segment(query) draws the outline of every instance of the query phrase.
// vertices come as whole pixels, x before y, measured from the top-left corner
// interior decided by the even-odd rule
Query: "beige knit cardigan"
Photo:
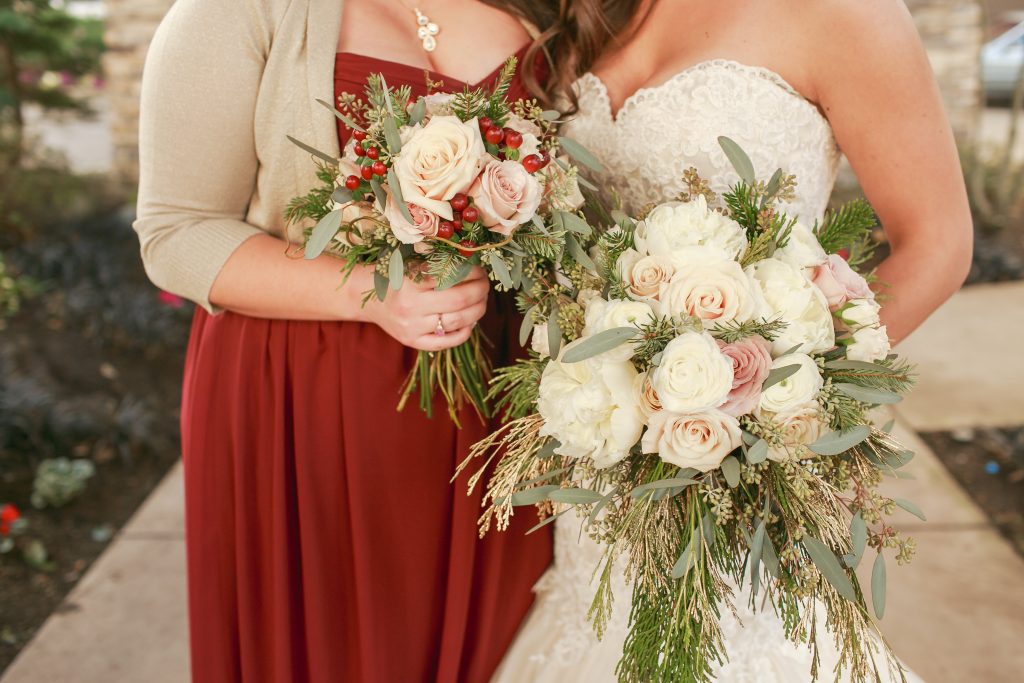
[[[158,286],[216,312],[208,299],[211,286],[227,259],[244,240],[263,231],[282,237],[286,231],[282,213],[291,197],[307,192],[316,182],[312,158],[285,139],[289,134],[335,156],[339,151],[334,117],[314,99],[333,100],[333,68],[342,12],[342,0],[177,0],[160,26],[149,49],[142,82],[140,125],[140,179],[136,228],[147,275]]]

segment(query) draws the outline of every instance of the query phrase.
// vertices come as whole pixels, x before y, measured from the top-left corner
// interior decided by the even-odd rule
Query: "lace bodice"
[[[739,179],[716,140],[723,135],[735,140],[749,155],[759,178],[767,179],[778,167],[796,176],[798,199],[788,206],[788,212],[810,222],[822,216],[833,187],[839,155],[830,125],[817,108],[792,88],[782,77],[772,71],[727,60],[712,60],[692,66],[659,85],[641,89],[626,99],[619,112],[613,116],[607,90],[600,78],[588,72],[576,82],[580,113],[566,126],[566,134],[587,147],[605,166],[606,172],[600,179],[615,187],[627,210],[635,211],[648,204],[671,199],[683,190],[682,173],[694,166],[715,192],[721,193]]]

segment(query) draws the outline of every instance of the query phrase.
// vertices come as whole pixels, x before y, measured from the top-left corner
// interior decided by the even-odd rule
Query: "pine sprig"
[[[548,361],[531,352],[531,357],[515,364],[495,371],[488,397],[498,411],[504,411],[505,419],[512,420],[524,417],[533,411],[537,401],[541,376]]]
[[[821,225],[817,227],[816,234],[821,245],[827,253],[836,253],[841,250],[870,237],[871,230],[878,225],[877,217],[870,205],[864,199],[858,199],[847,203],[836,210],[831,210],[827,212]]]
[[[456,283],[461,275],[466,259],[449,246],[440,244],[428,257],[428,274],[438,282],[438,287],[444,288]]]
[[[757,231],[758,217],[761,210],[760,205],[760,195],[756,189],[743,182],[739,182],[721,197],[728,210],[730,217],[742,226],[748,231],[748,237],[752,237],[752,231]]]
[[[515,234],[514,242],[524,249],[528,254],[554,262],[560,261],[564,245],[564,232],[553,231],[546,234],[522,229]]]
[[[317,168],[316,175],[321,184],[315,187],[305,195],[299,196],[290,200],[284,215],[286,222],[291,225],[307,220],[317,222],[330,212],[332,204],[331,197],[336,187],[336,183],[340,173],[339,168],[325,163],[317,162]]]
[[[748,337],[758,335],[771,342],[787,327],[787,323],[780,319],[776,320],[766,320],[762,318],[741,323],[734,320],[727,323],[719,323],[709,330],[711,335],[727,343],[733,343]]]
[[[855,368],[825,369],[825,376],[836,382],[848,383],[866,387],[875,388],[899,394],[904,394],[912,388],[915,380],[915,375],[913,367],[910,363],[902,359],[884,360],[876,363],[878,369]]]

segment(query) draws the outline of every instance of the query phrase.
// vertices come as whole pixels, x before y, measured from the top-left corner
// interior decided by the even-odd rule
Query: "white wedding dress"
[[[601,181],[615,187],[627,213],[675,197],[683,190],[683,172],[693,166],[719,195],[739,179],[716,139],[723,135],[735,140],[749,155],[759,178],[766,179],[778,168],[797,176],[797,198],[786,210],[810,223],[823,216],[834,182],[840,155],[829,124],[818,109],[773,71],[717,59],[699,64],[679,73],[661,85],[641,89],[629,97],[614,117],[605,85],[595,75],[587,73],[576,83],[580,111],[564,132],[589,149],[606,167]],[[598,641],[586,617],[594,594],[592,574],[601,556],[601,547],[580,532],[581,519],[569,513],[555,523],[555,563],[536,585],[537,601],[491,683],[603,683],[615,681],[614,671],[627,632],[631,590],[620,572],[615,581],[613,617],[605,637]],[[753,612],[743,595],[735,596],[739,619],[727,610],[722,610],[722,625],[729,661],[717,669],[717,680],[723,683],[801,683],[810,680],[811,652],[786,640],[781,622],[770,608]],[[822,653],[819,680],[831,682],[837,653],[829,635],[821,636]],[[908,681],[921,681],[908,673]]]

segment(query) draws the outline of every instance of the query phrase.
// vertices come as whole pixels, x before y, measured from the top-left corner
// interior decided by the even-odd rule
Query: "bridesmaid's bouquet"
[[[365,297],[385,298],[389,290],[400,290],[405,278],[433,278],[439,290],[457,285],[477,264],[485,269],[498,290],[518,290],[540,263],[557,257],[567,244],[566,224],[583,203],[574,166],[558,156],[560,150],[594,162],[578,145],[555,134],[559,112],[541,109],[534,100],[509,102],[507,95],[516,69],[516,58],[509,58],[492,88],[439,93],[413,98],[409,86],[390,88],[379,73],[368,78],[363,99],[341,99],[338,109],[321,100],[352,132],[339,160],[291,137],[291,141],[319,160],[318,176],[323,185],[292,201],[285,215],[290,223],[315,222],[305,233],[304,256],[312,260],[325,252],[341,260],[345,278],[358,266],[373,265],[376,285]],[[475,329],[469,341],[452,349],[435,353],[422,352],[402,391],[399,410],[418,387],[421,408],[430,415],[434,391],[442,392],[454,421],[457,410],[467,399],[482,417],[490,414],[486,396],[490,369],[481,332]],[[439,322],[437,334],[445,334]]]
[[[499,460],[487,485],[480,531],[506,527],[515,506],[536,504],[547,517],[542,525],[576,509],[590,535],[605,546],[590,617],[600,636],[612,609],[611,577],[624,568],[633,585],[629,631],[617,672],[621,681],[707,681],[724,654],[718,614],[731,606],[734,585],[750,582],[749,599],[766,602],[782,616],[790,638],[814,649],[823,606],[824,624],[841,646],[840,668],[857,681],[874,680],[878,656],[897,672],[901,666],[873,627],[868,603],[855,571],[869,546],[876,551],[870,589],[875,617],[884,613],[886,573],[882,550],[894,548],[898,562],[909,561],[915,546],[885,521],[897,505],[924,519],[916,505],[878,492],[883,475],[895,475],[913,456],[870,419],[872,408],[897,402],[912,384],[912,368],[892,353],[868,277],[856,271],[870,254],[875,215],[865,201],[851,202],[812,227],[786,215],[783,205],[795,195],[795,179],[780,172],[759,183],[747,155],[729,139],[719,140],[742,180],[719,199],[694,170],[686,173],[686,193],[633,219],[618,212],[601,216],[608,229],[594,231],[589,263],[563,261],[518,296],[527,317],[522,334],[534,337],[530,357],[496,372],[494,392],[513,420],[474,447],[463,468],[474,459]],[[470,482],[477,486],[486,466]]]

